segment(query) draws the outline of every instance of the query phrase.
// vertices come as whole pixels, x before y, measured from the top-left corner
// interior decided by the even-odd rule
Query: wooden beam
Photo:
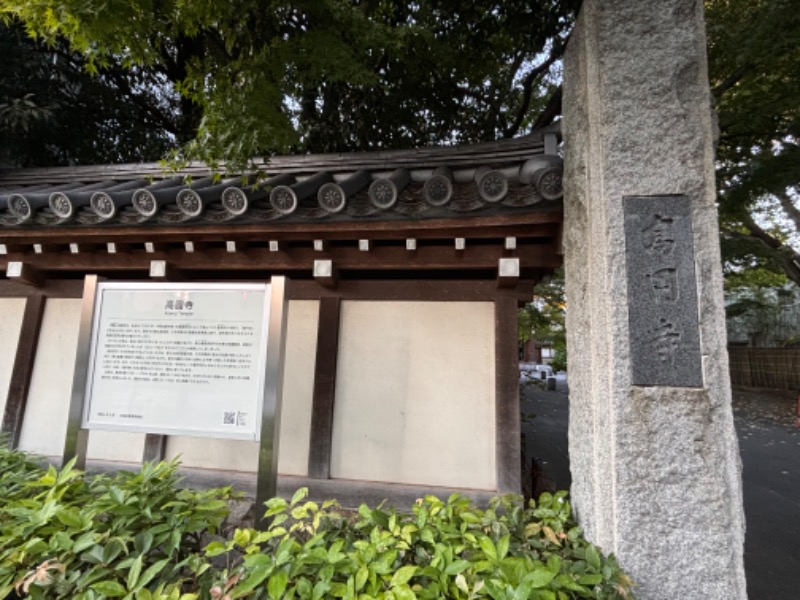
[[[12,449],[18,447],[38,344],[45,304],[45,298],[39,294],[27,298],[8,391],[2,422],[2,434],[9,436]],[[9,344],[9,339],[3,341]]]
[[[336,290],[324,288],[314,281],[304,280],[293,280],[290,296],[290,300],[315,300],[332,296],[339,297],[343,300],[386,300],[409,301],[493,301],[498,298],[510,298],[517,302],[529,302],[533,294],[534,280],[522,280],[513,288],[498,288],[495,280],[440,280],[398,279],[396,280],[339,280]]]
[[[6,272],[7,277],[24,284],[36,287],[40,287],[44,284],[45,278],[43,273],[35,266],[27,262],[12,261],[7,263]]]
[[[63,298],[82,298],[82,281],[70,279],[66,280],[51,279],[47,280],[41,288],[35,288],[12,280],[0,279],[0,298],[17,298],[41,295],[48,297]]]
[[[12,244],[0,243],[0,255],[5,255],[23,253],[26,249],[24,245],[20,244]]]
[[[495,270],[499,259],[506,255],[502,244],[480,245],[467,243],[463,251],[454,252],[452,245],[419,245],[412,253],[399,244],[390,246],[372,246],[368,253],[353,247],[330,247],[324,256],[334,261],[339,270],[465,270],[476,269]],[[320,259],[320,254],[309,247],[292,247],[283,252],[270,252],[266,247],[250,247],[247,252],[229,253],[225,247],[212,247],[201,252],[187,253],[180,249],[170,249],[159,256],[180,271],[219,271],[228,273],[239,270],[312,271],[314,260]],[[58,272],[75,272],[80,273],[141,271],[148,272],[153,255],[142,252],[108,254],[104,252],[82,253],[76,254],[63,253],[56,255],[32,255],[26,257],[26,264],[46,270],[51,274]],[[522,268],[535,268],[554,269],[561,266],[563,259],[552,244],[519,244],[516,253]],[[0,256],[0,267],[5,261]]]
[[[308,476],[313,479],[330,479],[330,467],[335,396],[341,300],[337,297],[320,298],[316,358],[314,380],[312,414],[309,451]]]
[[[495,300],[495,375],[497,493],[521,493],[521,436],[519,395],[519,377],[517,335],[517,302],[513,298],[503,297]]]
[[[288,223],[284,222],[188,225],[148,227],[136,226],[110,227],[47,227],[32,229],[2,229],[5,244],[61,244],[65,246],[71,242],[104,244],[108,242],[127,243],[162,242],[183,243],[187,238],[196,241],[222,242],[229,240],[257,242],[265,240],[305,240],[314,239],[343,240],[364,238],[401,240],[411,237],[420,239],[464,237],[469,238],[490,238],[511,235],[536,237],[552,235],[553,226],[563,222],[563,209],[557,205],[547,211],[489,216],[397,221],[361,221],[326,223]]]

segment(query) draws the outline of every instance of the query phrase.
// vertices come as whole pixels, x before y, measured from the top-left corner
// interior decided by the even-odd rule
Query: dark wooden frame
[[[38,345],[46,298],[40,294],[34,294],[27,297],[6,400],[2,423],[2,434],[7,435],[12,448],[18,447],[20,439],[23,421]]]

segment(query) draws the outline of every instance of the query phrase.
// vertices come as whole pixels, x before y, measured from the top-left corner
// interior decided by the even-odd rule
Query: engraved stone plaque
[[[689,199],[685,196],[631,196],[623,198],[624,208],[632,384],[642,386],[699,387],[703,385],[694,261],[693,232]]]

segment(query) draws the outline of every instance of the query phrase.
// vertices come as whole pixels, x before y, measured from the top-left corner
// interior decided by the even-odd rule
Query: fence
[[[800,348],[767,348],[729,347],[731,382],[735,385],[779,389],[800,390]]]

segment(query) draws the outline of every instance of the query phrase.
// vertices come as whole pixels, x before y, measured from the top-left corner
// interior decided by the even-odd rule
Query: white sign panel
[[[82,427],[88,429],[106,429],[178,435],[196,435],[253,440],[258,440],[264,391],[269,303],[269,284],[128,283],[100,282],[97,290]]]

